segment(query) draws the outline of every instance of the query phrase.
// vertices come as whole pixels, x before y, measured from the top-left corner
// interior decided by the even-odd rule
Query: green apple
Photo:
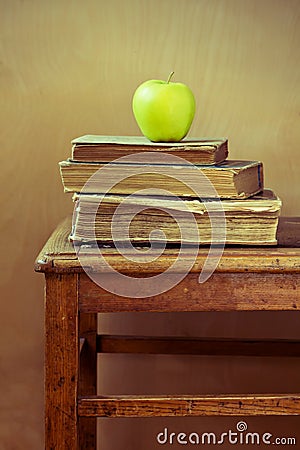
[[[150,80],[143,83],[137,88],[133,96],[132,105],[134,115],[137,123],[142,133],[150,140],[154,142],[178,142],[186,136],[192,123],[195,113],[195,99],[193,93],[187,85],[177,82],[171,82],[170,80],[174,72],[172,72],[167,81],[157,80]]]

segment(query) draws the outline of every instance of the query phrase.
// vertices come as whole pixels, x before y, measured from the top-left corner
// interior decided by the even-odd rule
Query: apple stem
[[[172,71],[169,76],[167,80],[167,85],[169,83],[171,79],[175,72],[173,71]]]

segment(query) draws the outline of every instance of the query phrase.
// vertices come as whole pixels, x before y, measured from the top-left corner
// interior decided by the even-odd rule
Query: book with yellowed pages
[[[224,138],[218,138],[214,139],[206,138],[197,138],[185,139],[179,142],[152,142],[143,136],[113,136],[91,135],[85,135],[72,140],[72,154],[71,159],[75,161],[96,162],[106,163],[124,156],[128,157],[139,152],[147,152],[165,153],[175,155],[188,161],[195,164],[206,164],[210,165],[220,163],[226,159],[228,155],[228,139]]]
[[[167,190],[173,195],[185,197],[199,197],[204,198],[211,197],[244,199],[254,195],[263,190],[263,163],[258,161],[228,160],[214,166],[187,164],[164,164],[163,160],[168,162],[168,157],[164,159],[159,158],[158,164],[154,158],[145,164],[144,159],[137,156],[137,163],[114,163],[106,164],[86,162],[76,162],[72,160],[63,161],[59,163],[61,176],[65,192],[78,193],[84,188],[84,192],[100,194],[104,193],[119,194],[133,194],[142,189],[155,189],[158,196],[162,190]],[[116,184],[113,180],[119,180]],[[215,191],[211,188],[212,184]]]
[[[87,243],[95,240],[104,243],[110,243],[122,242],[127,228],[130,241],[134,244],[147,244],[151,235],[151,242],[161,242],[163,232],[167,243],[174,244],[182,243],[206,245],[212,243],[212,227],[224,227],[224,221],[212,221],[209,212],[211,208],[207,207],[206,201],[202,202],[197,199],[178,199],[170,197],[134,196],[102,195],[92,194],[75,194],[73,198],[75,202],[72,229],[70,239],[80,243]],[[277,244],[276,235],[281,206],[281,201],[272,190],[265,189],[262,193],[246,200],[210,200],[210,204],[215,203],[213,210],[214,217],[225,217],[226,235],[225,244],[259,245],[273,245]],[[218,243],[218,230],[214,229],[214,243],[224,244],[222,229],[219,234],[223,239]],[[153,233],[153,230],[160,230],[160,232]],[[114,221],[112,233],[112,221]]]

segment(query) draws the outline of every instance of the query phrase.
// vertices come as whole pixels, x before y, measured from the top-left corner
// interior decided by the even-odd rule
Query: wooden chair
[[[96,385],[97,379],[96,361],[98,352],[109,352],[173,354],[300,356],[300,341],[282,340],[252,340],[140,337],[136,336],[97,336],[97,313],[130,311],[136,312],[207,311],[294,311],[299,314],[300,306],[300,218],[281,218],[278,233],[279,246],[273,247],[226,247],[216,272],[203,284],[197,284],[197,277],[207,253],[207,249],[201,249],[190,273],[177,285],[169,291],[151,298],[127,298],[109,293],[92,281],[83,270],[68,237],[70,229],[70,219],[66,219],[54,232],[36,260],[35,270],[44,273],[46,281],[45,300],[45,405],[46,449],[96,449],[96,417],[204,416],[291,415],[300,414],[300,392],[287,394],[259,394],[247,393],[243,395],[141,396],[118,396],[102,397],[97,395]],[[124,260],[113,249],[107,249],[107,259],[118,270],[133,274],[134,268],[124,265]],[[176,249],[167,249],[157,270],[162,271],[176,255]],[[144,270],[153,273],[153,265]]]

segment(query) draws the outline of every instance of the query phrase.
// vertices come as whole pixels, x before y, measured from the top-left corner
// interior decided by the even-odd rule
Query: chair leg
[[[84,340],[80,357],[79,382],[79,396],[90,395],[97,395],[97,350],[96,346],[97,328],[97,313],[80,313],[79,318],[79,330],[80,338],[83,338]],[[97,418],[91,418],[79,417],[79,446],[80,450],[95,450],[97,446],[97,434],[96,432]]]
[[[46,278],[45,321],[45,419],[45,450],[78,450],[77,418],[78,359],[79,351],[78,320],[78,301],[77,292],[78,278],[77,274],[65,274],[47,273]]]

